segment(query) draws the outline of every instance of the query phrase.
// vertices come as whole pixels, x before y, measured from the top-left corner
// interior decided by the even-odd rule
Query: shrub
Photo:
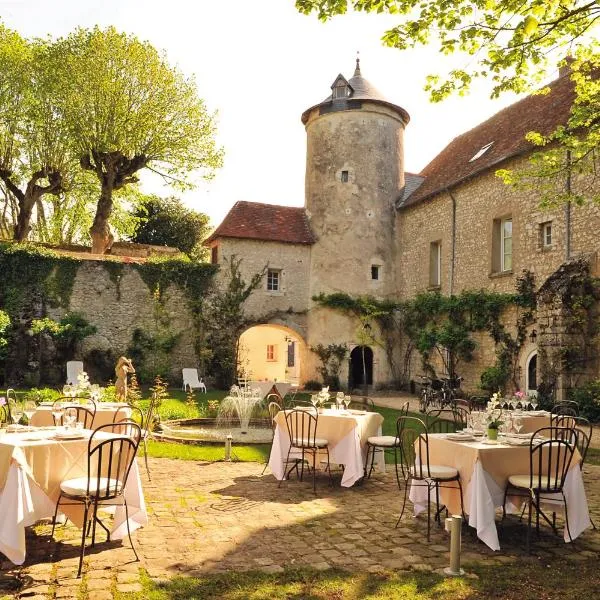
[[[493,393],[499,390],[503,390],[509,377],[509,374],[506,369],[501,366],[491,366],[484,369],[480,376],[481,388]]]
[[[570,390],[569,395],[569,399],[579,403],[580,415],[586,418],[592,423],[596,423],[600,422],[600,380],[596,380],[586,384],[581,387]]]
[[[309,380],[304,384],[304,388],[305,390],[314,391],[321,390],[322,386],[324,385],[320,382],[316,380]]]

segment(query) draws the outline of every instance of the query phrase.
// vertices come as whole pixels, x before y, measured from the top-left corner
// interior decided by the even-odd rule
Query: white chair
[[[183,382],[183,390],[185,391],[189,388],[190,391],[194,389],[199,389],[206,394],[207,391],[206,386],[202,380],[202,378],[199,378],[197,369],[193,368],[182,368]]]
[[[66,383],[69,385],[78,385],[78,375],[84,371],[83,365],[83,361],[68,361],[66,366],[67,368],[67,374]]]

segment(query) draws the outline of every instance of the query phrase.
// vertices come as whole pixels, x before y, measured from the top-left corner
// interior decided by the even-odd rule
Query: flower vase
[[[496,428],[488,428],[487,431],[487,436],[489,440],[497,441],[498,437],[498,429]]]

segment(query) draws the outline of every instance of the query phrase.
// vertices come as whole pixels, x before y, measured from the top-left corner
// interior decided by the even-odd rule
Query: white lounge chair
[[[67,368],[67,374],[66,383],[69,385],[77,385],[78,381],[78,375],[84,371],[83,362],[81,361],[68,361],[66,366]]]
[[[185,392],[188,388],[191,390],[195,389],[199,389],[206,394],[207,391],[206,386],[202,380],[202,378],[199,378],[197,369],[193,368],[182,368],[183,382],[183,389]]]

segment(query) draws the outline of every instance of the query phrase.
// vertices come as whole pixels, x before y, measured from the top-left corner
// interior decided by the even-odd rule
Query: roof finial
[[[354,77],[361,76],[360,65],[360,59],[359,55],[360,53],[361,52],[357,51],[356,65],[354,75]]]

